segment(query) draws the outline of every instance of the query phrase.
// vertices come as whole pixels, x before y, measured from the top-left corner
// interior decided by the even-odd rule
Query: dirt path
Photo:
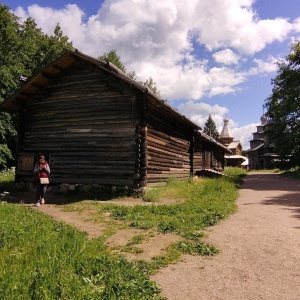
[[[152,277],[163,289],[162,295],[171,300],[202,300],[244,300],[268,299],[277,300],[300,300],[300,180],[284,178],[278,175],[269,173],[250,173],[246,177],[237,202],[239,208],[237,213],[233,215],[228,219],[209,229],[207,241],[215,245],[221,250],[220,254],[212,258],[185,256],[181,262],[163,269],[159,273]]]
[[[217,256],[210,258],[184,255],[181,262],[163,269],[151,278],[162,287],[162,295],[171,300],[252,300],[261,299],[284,300],[300,300],[300,181],[283,177],[272,173],[250,173],[245,178],[237,203],[239,208],[238,212],[216,226],[209,228],[207,242],[214,245],[221,251]],[[22,202],[26,205],[50,215],[57,220],[63,221],[88,233],[89,238],[94,238],[102,235],[107,227],[104,214],[104,222],[100,220],[92,201],[87,200],[78,202],[77,210],[69,211],[64,209],[64,205],[55,205],[54,202],[63,203],[64,199],[58,199],[47,194],[47,204],[38,208],[34,207],[32,201],[35,197],[32,193],[27,195],[23,193],[17,202]],[[134,237],[141,234],[146,236],[143,243],[135,246],[142,249],[141,254],[123,253],[130,259],[142,259],[149,260],[154,256],[163,254],[165,247],[178,239],[178,236],[149,233],[138,229],[117,230],[107,241],[110,247],[124,246]],[[139,199],[112,200],[108,203],[120,205],[149,205]]]
[[[144,260],[149,261],[156,256],[160,256],[165,254],[165,249],[172,243],[182,240],[180,236],[173,234],[163,234],[153,230],[144,230],[126,226],[123,228],[125,224],[121,221],[114,220],[109,217],[110,213],[99,213],[97,209],[97,205],[113,204],[122,206],[147,205],[151,205],[152,203],[143,201],[142,199],[132,198],[124,198],[100,202],[96,202],[91,200],[84,200],[72,203],[70,207],[66,207],[66,199],[54,197],[50,194],[46,195],[46,204],[36,207],[32,201],[34,197],[33,193],[26,194],[22,193],[22,197],[15,197],[15,202],[37,210],[46,214],[52,217],[56,220],[64,222],[82,231],[87,233],[88,238],[96,238],[102,236],[108,229],[114,232],[105,240],[112,252],[120,253],[130,260]],[[155,205],[179,203],[182,199],[165,199],[159,202]],[[133,245],[138,251],[125,247],[132,244],[132,239],[143,236],[142,242]],[[122,228],[117,228],[119,223]]]

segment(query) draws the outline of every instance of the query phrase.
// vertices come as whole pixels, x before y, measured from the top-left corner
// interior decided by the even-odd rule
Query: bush
[[[15,172],[14,168],[12,169],[11,169],[0,172],[0,191],[3,192],[11,192],[14,190],[14,186]]]
[[[13,162],[13,158],[12,154],[10,150],[6,144],[0,144],[0,170],[4,170],[8,167],[11,166],[12,162]]]

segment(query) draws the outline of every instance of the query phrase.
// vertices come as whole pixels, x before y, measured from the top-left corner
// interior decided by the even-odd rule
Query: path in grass
[[[56,220],[64,222],[82,231],[86,232],[89,238],[96,238],[102,236],[108,228],[108,224],[104,221],[110,222],[110,227],[112,222],[123,224],[116,220],[108,219],[109,213],[105,214],[99,215],[95,206],[95,202],[90,200],[80,201],[80,203],[75,203],[68,208],[63,205],[57,205],[53,203],[53,198],[58,202],[60,201],[49,195],[47,195],[47,204],[35,207],[33,203],[28,203],[28,200],[22,199],[26,204],[25,205],[31,208],[36,209],[52,217]],[[120,252],[120,247],[124,247],[135,237],[141,235],[146,236],[146,237],[141,244],[135,245],[141,251],[135,252],[121,251],[124,256],[132,260],[143,260],[150,261],[153,257],[163,255],[165,254],[165,250],[169,245],[182,239],[182,238],[174,234],[164,234],[157,232],[147,231],[135,228],[129,228],[127,227],[123,229],[116,229],[116,232],[109,237],[106,241],[111,250],[115,252]],[[122,199],[109,201],[110,204],[130,206],[139,205],[151,205],[152,203],[135,198],[126,198]],[[177,200],[166,199],[157,204],[173,204],[179,202]]]
[[[257,173],[247,175],[240,191],[240,196],[237,201],[238,207],[238,212],[219,224],[208,229],[208,242],[215,245],[221,250],[220,254],[212,258],[185,256],[181,262],[163,269],[151,278],[161,285],[163,290],[161,294],[171,300],[180,300],[184,299],[195,300],[229,300],[251,299],[293,300],[300,299],[300,180],[286,178],[273,173]]]

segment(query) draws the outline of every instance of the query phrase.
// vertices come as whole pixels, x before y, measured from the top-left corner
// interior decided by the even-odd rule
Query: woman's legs
[[[45,203],[44,200],[45,195],[47,187],[47,185],[41,185],[41,191],[40,195],[41,203],[44,204]]]
[[[41,199],[44,199],[47,187],[47,185],[43,185],[39,183],[41,182],[36,182],[36,191],[37,191],[36,195],[36,199],[37,203],[41,201]]]
[[[38,182],[36,182],[36,202],[39,202],[40,201],[41,189],[41,184]]]

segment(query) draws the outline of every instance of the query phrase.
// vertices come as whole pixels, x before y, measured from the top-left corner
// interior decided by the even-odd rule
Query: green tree
[[[115,49],[113,49],[109,52],[106,52],[97,59],[108,61],[112,63],[119,68],[119,69],[125,73],[126,73],[126,69],[124,65],[121,61],[120,56],[118,56]]]
[[[209,116],[204,126],[203,132],[208,135],[215,139],[217,141],[221,140],[220,139],[220,136],[218,131],[217,130],[216,125],[210,113]]]
[[[129,77],[134,80],[137,80],[136,72],[134,71],[127,72],[127,71],[124,65],[121,61],[120,57],[117,53],[115,49],[114,49],[109,52],[106,52],[97,59],[108,61],[112,63],[116,66],[122,71]],[[160,95],[160,91],[158,90],[157,86],[152,77],[150,77],[144,81],[145,82],[141,81],[138,82],[142,84],[149,89],[154,93],[157,95]]]
[[[158,89],[156,84],[152,78],[150,75],[149,79],[147,79],[143,82],[141,83],[148,88],[154,93],[157,95],[160,95],[160,91]]]
[[[32,75],[39,69],[43,67],[53,60],[66,49],[73,49],[72,43],[68,42],[68,37],[64,36],[59,25],[56,26],[53,35],[49,36],[43,33],[37,26],[35,22],[32,18],[28,18],[22,23],[20,19],[11,12],[8,6],[0,4],[0,97],[0,102],[2,102],[20,87],[20,76],[28,77]],[[15,155],[16,143],[16,125],[15,118],[6,113],[0,112],[0,169],[11,166]]]
[[[291,47],[290,53],[282,60],[277,63],[278,68],[276,77],[272,79],[273,88],[273,92],[265,101],[265,106],[267,109],[268,115],[272,117],[272,123],[266,132],[269,142],[274,145],[276,153],[278,153],[281,159],[288,162],[287,167],[293,167],[300,166],[300,42],[296,42]]]

